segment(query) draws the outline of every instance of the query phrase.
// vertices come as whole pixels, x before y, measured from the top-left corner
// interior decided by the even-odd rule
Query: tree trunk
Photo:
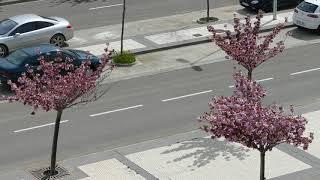
[[[209,15],[210,5],[209,0],[207,0],[207,22],[209,22]]]
[[[252,70],[248,70],[248,79],[251,80],[252,80]]]
[[[260,151],[260,180],[265,180],[265,152],[264,151]]]
[[[121,49],[120,54],[124,53],[123,52],[123,42],[124,28],[125,14],[126,4],[126,0],[123,0],[123,7],[122,18],[122,22],[121,37]]]
[[[55,174],[56,160],[57,146],[59,131],[60,123],[63,110],[58,110],[57,113],[55,124],[53,140],[52,147],[51,161],[50,172],[50,176],[56,175]]]

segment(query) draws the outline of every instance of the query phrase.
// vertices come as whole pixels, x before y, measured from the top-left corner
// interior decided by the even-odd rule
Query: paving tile
[[[303,118],[304,116],[308,121],[308,123],[306,127],[306,134],[309,134],[309,132],[313,132],[315,138],[307,151],[308,153],[317,157],[318,158],[320,158],[320,135],[319,131],[320,127],[320,111],[315,111],[309,113],[303,114]]]
[[[104,48],[106,48],[107,47],[105,43],[101,44],[89,46],[77,48],[76,49],[87,51],[88,51],[95,55],[100,55],[104,53]],[[146,46],[131,39],[125,39],[123,42],[124,50],[132,50],[136,49],[145,48]],[[111,48],[117,51],[120,51],[120,41],[109,42],[110,49]]]
[[[94,163],[81,166],[78,168],[80,169],[88,175],[90,177],[83,178],[78,180],[144,180],[145,178],[138,174],[117,160],[117,159],[113,158],[113,159],[106,160]]]

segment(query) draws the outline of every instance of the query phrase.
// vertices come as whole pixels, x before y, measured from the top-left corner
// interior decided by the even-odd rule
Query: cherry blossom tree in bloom
[[[228,97],[214,97],[213,100],[209,102],[210,111],[200,117],[200,122],[204,123],[203,129],[211,134],[211,138],[220,138],[222,137],[229,141],[239,143],[247,147],[255,149],[260,152],[260,180],[265,180],[265,153],[272,150],[276,146],[282,143],[287,143],[296,146],[302,146],[305,151],[314,138],[312,133],[308,136],[304,136],[305,126],[307,124],[307,120],[303,117],[294,115],[292,105],[290,108],[291,113],[285,114],[282,107],[274,104],[266,106],[262,104],[262,99],[266,96],[266,92],[260,84],[245,77],[240,72],[234,73],[235,85],[235,90],[232,96]]]
[[[28,71],[19,78],[17,83],[9,82],[7,83],[11,85],[11,89],[15,92],[14,96],[8,98],[10,102],[19,101],[26,105],[33,107],[33,113],[40,108],[46,111],[54,110],[57,112],[54,130],[51,159],[50,171],[46,172],[47,177],[54,176],[57,172],[55,171],[56,165],[56,156],[59,127],[63,111],[67,108],[77,105],[91,102],[96,100],[104,94],[97,90],[101,82],[104,79],[111,73],[113,67],[110,63],[110,51],[106,48],[106,52],[100,60],[100,64],[93,72],[91,69],[91,65],[90,60],[86,60],[79,66],[75,66],[72,62],[73,60],[68,58],[64,58],[58,54],[54,61],[48,61],[43,57],[39,59],[40,64],[36,70],[28,66]]]
[[[284,50],[284,42],[282,41],[277,42],[275,46],[271,47],[274,39],[284,26],[282,23],[277,25],[269,34],[265,35],[258,35],[261,27],[261,20],[263,16],[262,11],[259,11],[253,23],[250,17],[251,16],[247,16],[244,23],[240,22],[240,19],[234,16],[234,34],[228,29],[225,34],[218,34],[221,30],[216,29],[212,26],[208,26],[208,31],[214,35],[210,38],[228,55],[226,57],[234,60],[248,71],[248,78],[252,80],[252,73],[254,69],[264,62],[273,57]]]

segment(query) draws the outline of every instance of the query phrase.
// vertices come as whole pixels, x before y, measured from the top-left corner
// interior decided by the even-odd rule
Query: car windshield
[[[11,30],[16,26],[17,26],[17,23],[14,21],[9,19],[5,19],[7,20],[0,21],[0,35],[3,35],[7,33]]]
[[[312,13],[316,12],[315,11],[318,7],[317,5],[307,2],[304,1],[298,5],[297,8],[305,12]]]
[[[8,56],[6,58],[9,62],[16,65],[21,65],[28,57],[28,53],[27,55],[24,51],[20,50],[17,50],[13,52]]]

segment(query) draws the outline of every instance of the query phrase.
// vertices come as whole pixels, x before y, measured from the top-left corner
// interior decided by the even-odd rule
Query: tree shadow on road
[[[196,138],[189,141],[181,142],[179,147],[175,148],[163,152],[160,154],[167,154],[177,152],[181,152],[181,156],[176,158],[171,161],[173,162],[167,162],[170,163],[185,160],[190,158],[195,159],[192,165],[187,166],[190,167],[201,167],[206,165],[213,161],[217,158],[221,156],[227,161],[230,161],[234,157],[240,160],[243,160],[250,155],[248,155],[249,149],[241,146],[235,145],[225,140],[214,140],[209,137],[203,138]],[[184,153],[183,151],[188,151],[188,153]]]

